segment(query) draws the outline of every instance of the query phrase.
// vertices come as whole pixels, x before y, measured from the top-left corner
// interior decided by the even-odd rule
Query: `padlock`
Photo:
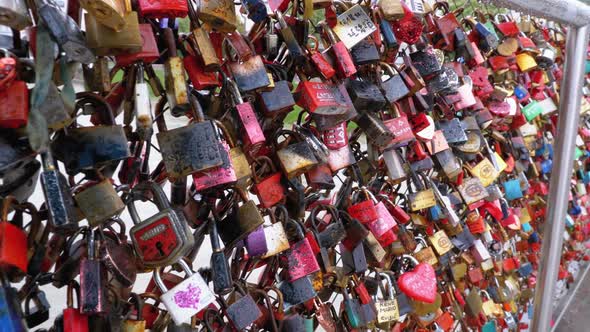
[[[177,212],[170,207],[170,203],[166,197],[160,186],[152,182],[137,184],[133,189],[130,194],[132,198],[127,204],[130,215],[135,225],[130,230],[130,234],[136,253],[141,261],[141,263],[147,267],[157,267],[166,265],[178,261],[179,258],[187,254],[188,250],[194,245],[194,238],[191,233],[183,214]],[[143,192],[151,192],[156,202],[159,212],[153,216],[147,219],[142,221],[139,216],[135,204],[135,200],[144,199]]]
[[[8,196],[3,199],[2,204],[0,230],[1,235],[4,240],[0,244],[0,251],[1,255],[0,260],[0,266],[11,271],[17,270],[19,274],[23,274],[27,272],[28,259],[27,256],[27,236],[23,229],[18,225],[18,215],[22,215],[22,207],[19,207],[18,203],[13,196]],[[20,209],[13,221],[8,220],[8,213],[13,208]],[[15,220],[17,224],[12,224]]]
[[[289,111],[295,105],[295,101],[291,92],[288,81],[281,80],[274,83],[274,88],[269,91],[261,91],[260,96],[260,101],[263,107],[263,112],[266,116],[271,118]],[[304,83],[302,82],[300,85]]]
[[[234,47],[235,53],[238,53],[236,58],[230,60],[228,66],[231,74],[240,91],[247,92],[267,87],[271,84],[262,57],[258,55],[251,49],[243,36],[236,32],[231,35],[235,39],[234,43],[230,42],[226,43],[227,46],[231,45]],[[241,45],[241,43],[245,43],[244,49],[237,50],[236,46]]]
[[[220,147],[214,125],[212,121],[205,121],[201,107],[195,96],[190,95],[189,99],[195,122],[189,124],[189,125],[171,130],[166,130],[163,116],[161,116],[166,100],[165,98],[161,98],[156,107],[155,115],[157,119],[159,132],[157,137],[162,153],[162,158],[166,168],[166,172],[169,177],[173,179],[180,178],[199,171],[204,171],[222,165]],[[186,146],[192,147],[187,151]]]
[[[436,279],[433,267],[427,263],[419,263],[414,257],[407,255],[403,255],[402,257],[411,261],[414,266],[413,270],[409,272],[404,272],[398,279],[398,285],[401,291],[407,295],[410,299],[417,300],[428,303],[433,303],[436,298],[437,290]]]
[[[221,32],[226,33],[234,31],[237,26],[237,20],[233,1],[227,0],[210,0],[206,1],[205,0],[197,2],[197,12],[199,19],[208,24],[212,27]]]
[[[338,76],[342,78],[347,78],[355,74],[357,70],[352,58],[352,57],[348,48],[342,40],[338,40],[336,35],[332,29],[325,23],[322,28],[326,38],[330,46],[329,50],[334,60],[337,77]]]
[[[281,182],[282,174],[276,170],[273,162],[268,157],[262,156],[256,159],[252,165],[253,169],[252,171],[254,182],[252,190],[258,197],[263,207],[269,208],[285,200],[285,188]]]
[[[335,248],[346,236],[346,231],[344,226],[339,217],[337,210],[332,206],[316,205],[311,212],[310,218],[310,222],[317,235],[318,243],[321,248]],[[323,210],[326,214],[321,218],[317,215]],[[326,219],[328,219],[326,226]]]
[[[304,235],[302,226],[297,222],[290,219],[286,225],[285,224],[287,233],[294,232],[293,237],[289,239],[289,242],[293,243],[290,249],[284,252],[284,256],[286,257],[288,269],[287,273],[289,277],[288,280],[292,282],[296,281],[320,270],[319,265],[310,245],[310,241]]]
[[[145,64],[149,64],[156,61],[160,56],[154,33],[150,24],[142,23],[139,26],[139,31],[141,36],[142,42],[141,50],[137,52],[132,52],[119,54],[115,56],[116,61],[117,65],[122,67],[126,67],[130,65],[135,62],[140,61],[144,62]]]
[[[212,220],[209,225],[210,236],[212,251],[210,263],[214,289],[214,293],[224,295],[231,292],[233,283],[228,263],[219,241],[216,222]]]
[[[135,254],[132,245],[122,241],[126,235],[126,229],[121,219],[111,219],[112,222],[118,224],[120,228],[120,233],[115,233],[110,229],[111,227],[110,222],[105,225],[110,230],[106,233],[103,229],[99,227],[99,234],[101,234],[101,244],[99,248],[98,258],[103,262],[105,267],[122,286],[130,286],[135,282],[137,271],[137,267],[132,261]]]
[[[346,286],[342,290],[344,298],[344,306],[347,318],[349,323],[352,328],[358,328],[362,326],[362,311],[360,302],[357,298],[352,298]]]
[[[516,55],[516,62],[519,68],[522,72],[529,72],[537,68],[537,63],[535,60],[535,58],[528,53],[527,52],[523,52]]]
[[[0,116],[0,127],[14,129],[22,127],[27,124],[29,111],[29,92],[24,81],[14,80],[14,75],[16,71],[17,64],[14,58],[4,57],[6,58],[0,58],[0,70],[8,71],[2,74],[3,77],[2,82],[6,84],[4,89],[0,88],[0,102],[4,105],[4,110]],[[12,80],[8,79],[12,75]]]
[[[24,316],[28,328],[33,328],[43,323],[49,319],[49,314],[50,306],[45,294],[46,293],[36,287],[26,298],[24,302],[25,302]],[[30,307],[32,303],[34,306]]]
[[[278,283],[278,290],[282,293],[284,302],[284,306],[285,310],[289,310],[290,307],[303,303],[310,300],[314,298],[317,294],[313,287],[310,278],[306,276],[293,281],[285,280]]]
[[[177,55],[176,44],[176,40],[171,28],[166,28],[163,33],[166,44],[168,48],[168,58],[165,64],[166,95],[171,112],[174,116],[178,116],[188,111],[191,106],[189,100],[188,92],[184,68],[181,58]]]
[[[139,295],[135,293],[131,293],[130,297],[131,301],[130,302],[135,308],[135,319],[131,319],[130,314],[122,323],[121,332],[131,332],[144,331],[146,328],[146,321],[143,317],[144,306],[144,302],[143,298]]]
[[[292,178],[300,175],[308,171],[318,164],[318,161],[310,146],[301,134],[290,130],[278,130],[272,142],[276,148],[276,152],[282,171],[287,178]],[[285,143],[278,143],[278,138],[285,135],[288,137],[287,142],[288,145],[279,149],[279,147]],[[295,143],[288,143],[291,139]]]
[[[212,190],[232,186],[238,181],[237,173],[234,164],[239,163],[237,166],[238,170],[250,169],[246,157],[240,148],[236,146],[226,128],[222,123],[215,120],[217,125],[223,133],[224,140],[219,141],[222,161],[222,165],[205,171],[192,174],[193,184],[197,192],[204,192],[208,190]],[[250,174],[241,174],[241,181]]]
[[[228,305],[223,299],[222,303],[225,308],[225,312],[231,325],[238,330],[243,330],[259,318],[262,314],[251,295],[238,283],[234,283],[235,292],[241,296],[232,303]]]
[[[322,82],[314,82],[308,81],[304,78],[298,86],[296,92],[300,95],[297,100],[297,104],[310,112],[310,113],[328,117],[346,114],[350,108],[345,97],[339,89],[333,84]]]
[[[262,258],[268,258],[285,251],[289,249],[289,241],[283,225],[285,221],[288,217],[288,213],[286,209],[283,205],[279,205],[271,216],[272,225],[263,227],[264,236],[267,250],[262,256]]]
[[[73,197],[74,198],[80,209],[92,227],[97,226],[106,221],[110,218],[121,213],[125,209],[125,205],[117,193],[113,185],[109,179],[104,179],[97,183],[90,183]]]
[[[131,9],[131,3],[127,0],[84,0],[80,1],[80,5],[92,15],[100,23],[116,31],[120,31],[126,28],[126,24],[125,17]]]
[[[226,82],[234,99],[235,108],[241,125],[242,139],[245,145],[244,147],[246,151],[250,151],[252,153],[256,153],[265,142],[264,134],[256,117],[253,106],[248,102],[244,102],[237,86],[235,82],[228,80]]]
[[[357,117],[356,121],[359,127],[364,131],[367,138],[371,143],[379,147],[384,147],[388,145],[392,140],[394,138],[394,134],[390,132],[383,122],[372,114],[368,113],[362,113]]]
[[[163,293],[160,298],[176,325],[180,325],[215,301],[215,297],[208,287],[200,273],[196,273],[192,271],[190,265],[183,259],[176,261],[182,268],[186,275],[184,280],[169,290],[162,280],[161,274],[162,268],[160,267],[156,268],[153,273],[153,277],[156,284]]]
[[[351,56],[355,65],[360,66],[374,63],[378,63],[380,60],[380,54],[375,43],[367,38],[362,40],[358,43],[350,50]]]
[[[77,94],[76,109],[85,111],[89,109],[100,114],[101,124],[97,126],[68,128],[58,132],[52,141],[51,150],[56,159],[65,163],[67,173],[72,175],[81,172],[91,172],[94,167],[102,167],[112,164],[116,164],[121,160],[130,157],[130,153],[126,137],[122,126],[115,123],[114,116],[111,109],[104,99],[97,94],[90,92],[81,92]]]
[[[336,70],[332,66],[326,59],[322,53],[318,51],[319,47],[319,42],[316,37],[311,35],[307,38],[312,41],[313,47],[306,45],[307,52],[309,57],[311,61],[314,65],[316,69],[321,75],[324,79],[328,80],[332,78],[336,74]]]
[[[80,262],[80,295],[79,304],[81,313],[90,315],[103,313],[107,311],[106,307],[107,303],[105,289],[106,271],[102,265],[101,261],[97,259],[99,245],[95,238],[95,231],[90,230],[86,236],[86,245],[88,253],[86,258],[82,258]]]
[[[88,46],[98,55],[103,56],[116,55],[128,53],[136,53],[141,51],[143,42],[141,36],[138,20],[137,12],[131,11],[123,17],[125,22],[124,28],[120,31],[115,31],[99,22],[94,15],[89,14],[85,14],[86,30],[86,36],[88,40]]]
[[[73,308],[73,292],[75,288],[77,295],[77,300],[80,301],[80,292],[78,283],[73,280],[68,283],[67,292],[67,308],[63,310],[63,321],[62,323],[63,331],[70,331],[68,332],[79,331],[84,332],[89,331],[88,316],[80,312],[78,308]]]
[[[143,17],[150,18],[166,18],[185,17],[188,13],[188,5],[186,0],[174,0],[163,2],[155,2],[147,0],[138,0],[139,7],[139,11]]]
[[[253,200],[249,199],[248,194],[243,190],[239,188],[234,188],[234,200],[231,204],[231,209],[223,220],[217,220],[219,234],[226,248],[232,248],[240,241],[264,223],[264,220],[258,208]],[[242,202],[241,206],[238,202]]]
[[[366,81],[352,80],[348,80],[346,84],[347,91],[351,99],[356,110],[362,112],[374,112],[383,108],[386,104],[385,98],[377,85]]]

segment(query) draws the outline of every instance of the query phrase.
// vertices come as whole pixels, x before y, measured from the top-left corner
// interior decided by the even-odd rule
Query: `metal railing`
[[[534,332],[546,332],[551,330],[550,324],[553,310],[553,295],[557,281],[563,241],[563,233],[565,229],[565,220],[568,203],[568,195],[573,166],[575,143],[579,118],[579,112],[582,93],[582,88],[588,43],[588,26],[590,22],[590,6],[576,0],[490,0],[496,6],[518,11],[522,13],[554,21],[568,26],[563,80],[561,85],[558,126],[556,139],[554,143],[555,150],[554,159],[557,161],[552,169],[543,242],[534,299],[534,311],[530,330]]]

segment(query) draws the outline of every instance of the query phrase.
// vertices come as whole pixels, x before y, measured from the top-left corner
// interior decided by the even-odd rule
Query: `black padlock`
[[[374,42],[370,39],[366,38],[353,47],[350,51],[353,61],[357,66],[375,63],[379,62],[381,57]]]
[[[360,113],[356,120],[357,125],[363,130],[366,136],[368,141],[373,144],[380,147],[384,147],[391,143],[394,137],[394,136],[387,128],[381,120],[372,114],[366,113]]]
[[[377,85],[368,81],[348,80],[346,84],[347,91],[351,99],[356,110],[360,112],[370,111],[373,112],[378,111],[385,107],[386,103],[385,97]]]
[[[37,288],[30,293],[25,300],[24,314],[26,323],[28,328],[33,328],[43,323],[49,319],[49,310],[50,306],[47,300],[45,293],[37,287]]]

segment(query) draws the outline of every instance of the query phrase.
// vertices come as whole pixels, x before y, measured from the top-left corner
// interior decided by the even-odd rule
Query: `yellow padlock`
[[[519,68],[522,72],[528,72],[536,68],[537,68],[537,63],[534,58],[534,57],[527,53],[520,53],[516,55],[516,61]]]

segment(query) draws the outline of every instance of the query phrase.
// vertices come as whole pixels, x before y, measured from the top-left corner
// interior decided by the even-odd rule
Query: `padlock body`
[[[180,325],[215,301],[215,297],[199,273],[195,273],[159,297],[170,314],[174,322],[178,325]]]
[[[222,165],[206,171],[193,174],[193,182],[197,191],[203,191],[213,188],[217,188],[234,185],[237,180],[236,173],[233,167],[233,163],[229,152],[230,152],[229,146],[224,142],[219,143],[222,147],[220,148],[222,161]]]
[[[139,10],[144,17],[151,18],[162,18],[183,17],[187,16],[188,12],[188,7],[187,0],[167,0],[163,1],[145,0],[139,0]]]
[[[6,90],[0,91],[0,102],[3,109],[0,115],[0,128],[9,128],[13,129],[22,127],[27,124],[29,108],[29,93],[25,81],[13,81]]]
[[[210,121],[191,123],[186,126],[158,133],[157,138],[162,152],[162,156],[168,176],[174,178],[183,177],[199,171],[204,171],[219,166],[223,163],[219,149],[218,139],[213,125]]]
[[[130,228],[130,235],[137,255],[146,267],[154,267],[163,266],[176,261],[187,253],[194,243],[194,239],[187,228],[188,226],[185,221],[181,220],[176,213],[170,209],[166,209]]]
[[[16,268],[21,271],[26,273],[27,271],[28,260],[27,255],[27,235],[22,229],[6,221],[2,221],[0,224],[0,266],[7,268]]]
[[[145,24],[139,24],[139,29],[142,41],[142,46],[139,52],[124,53],[120,54],[115,57],[117,64],[122,67],[126,67],[136,62],[141,61],[144,63],[149,64],[155,62],[160,56],[158,46],[151,25],[143,23]]]

